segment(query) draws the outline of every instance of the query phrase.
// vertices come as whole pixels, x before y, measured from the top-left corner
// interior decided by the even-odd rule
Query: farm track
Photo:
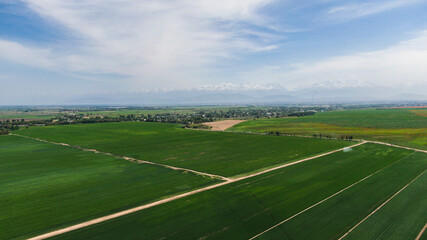
[[[414,148],[397,145],[384,142],[367,140],[359,139],[353,139],[353,141],[359,141],[371,143],[376,144],[386,145],[389,146],[399,148],[416,151],[419,152],[427,153],[427,150],[425,150]],[[241,133],[248,134],[265,135],[269,135],[268,133],[258,132],[244,132],[228,131],[224,131],[222,132]],[[284,134],[279,135],[282,136],[298,137],[305,138],[317,138],[315,137],[306,135],[302,135]],[[330,139],[341,140],[338,138],[328,138]]]
[[[423,235],[423,234],[427,228],[427,223],[426,223],[415,239],[416,240],[420,240]]]
[[[411,150],[419,152],[427,153],[427,150],[424,150],[413,148],[401,146],[388,143],[375,141],[367,141],[370,143],[379,144],[393,147],[400,148],[404,149]]]
[[[238,178],[232,179],[228,178],[223,182],[206,187],[198,189],[185,193],[181,194],[157,201],[119,212],[85,222],[61,229],[57,230],[34,237],[28,240],[39,240],[48,238],[52,237],[86,227],[103,222],[123,216],[136,212],[149,208],[156,206],[195,194],[213,189],[236,182],[244,180],[253,177],[276,170],[307,161],[338,152],[343,150],[345,148],[341,148],[332,151],[303,159],[289,163],[284,164],[279,166],[262,171]],[[368,142],[364,141],[353,145],[348,147],[355,147],[366,143]],[[41,141],[48,142],[44,140],[40,139]]]
[[[140,164],[146,164],[167,168],[176,171],[186,172],[190,172],[197,175],[206,176],[214,179],[218,179],[226,181],[230,179],[223,176],[212,174],[201,172],[195,170],[177,167],[172,166],[143,160],[138,159],[120,155],[110,153],[96,150],[97,149],[90,149],[84,148],[80,146],[72,145],[64,143],[60,143],[46,140],[27,136],[24,135],[14,134],[11,133],[10,135],[27,138],[47,143],[63,146],[69,147],[82,150],[85,151],[97,153],[115,157],[119,159],[123,159],[132,162]]]

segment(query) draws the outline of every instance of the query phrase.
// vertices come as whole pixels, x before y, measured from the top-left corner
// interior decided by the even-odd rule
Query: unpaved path
[[[224,121],[211,122],[201,123],[204,125],[212,127],[211,130],[214,131],[223,131],[239,123],[246,121],[247,120],[222,120]]]
[[[129,157],[121,155],[114,154],[106,152],[99,151],[95,149],[90,149],[84,148],[80,146],[77,146],[64,143],[60,143],[49,141],[42,139],[26,136],[25,135],[13,134],[11,133],[10,135],[22,137],[31,139],[47,143],[79,149],[84,151],[88,151],[92,152],[106,155],[111,156],[129,161],[140,164],[148,164],[162,167],[170,169],[177,171],[189,172],[193,173],[197,175],[207,176],[216,179],[220,179],[226,181],[230,179],[223,176],[197,171],[195,170],[172,166],[159,163],[152,162]]]
[[[416,240],[420,240],[423,235],[423,234],[427,228],[427,223],[426,223],[415,239]]]
[[[386,145],[389,146],[399,148],[410,150],[416,151],[419,152],[427,153],[427,150],[424,150],[413,148],[397,145],[392,144],[383,142],[373,141],[368,141],[368,142],[376,144]]]
[[[253,174],[234,179],[228,179],[224,182],[213,185],[181,194],[171,197],[147,204],[119,212],[95,219],[85,222],[61,229],[37,236],[29,239],[32,240],[39,240],[48,238],[72,231],[116,218],[133,213],[138,211],[156,206],[165,203],[185,197],[198,193],[217,188],[228,184],[246,179],[279,169],[300,163],[314,159],[334,153],[343,150],[344,148],[339,149],[311,157],[285,164]],[[348,147],[355,147],[366,143],[365,140],[364,142],[358,143]]]

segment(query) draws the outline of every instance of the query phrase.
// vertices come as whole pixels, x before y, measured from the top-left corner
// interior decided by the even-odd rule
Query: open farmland
[[[51,113],[44,112],[42,113],[37,113],[29,112],[29,113],[14,111],[0,111],[0,120],[8,120],[15,119],[22,120],[20,119],[31,120],[46,120],[51,118],[55,116],[55,114]]]
[[[138,164],[108,156],[52,144],[15,136],[0,136],[0,168],[2,172],[0,176],[0,204],[2,208],[0,216],[0,239],[20,238],[36,235],[51,230],[97,217],[186,191],[208,185],[217,181],[212,179],[159,167],[142,164]]]
[[[344,233],[397,191],[415,178],[427,168],[427,159],[425,154],[373,144],[364,144],[349,152],[340,152],[240,181],[151,208],[96,225],[57,236],[60,239],[100,239],[111,238],[146,239],[248,239],[292,216],[305,211],[291,220],[296,226],[311,213],[314,220],[318,219],[320,223],[298,228],[288,236],[286,230],[281,232],[280,239],[298,239],[311,231],[322,233],[318,238],[332,238]],[[330,220],[340,223],[335,227],[330,225],[331,231],[326,234],[321,227]],[[361,201],[361,205],[354,208],[354,204],[357,200]],[[371,185],[378,185],[371,190]],[[356,193],[363,193],[359,198]],[[336,210],[332,206],[338,204]],[[340,211],[347,214],[339,215]],[[313,208],[307,209],[316,204]]]
[[[123,122],[119,123],[85,124],[37,127],[16,131],[16,133],[51,141],[81,146],[87,148],[158,163],[191,169],[212,174],[216,174],[229,177],[250,172],[274,165],[292,161],[354,144],[348,141],[327,140],[308,138],[268,136],[263,135],[200,131],[183,129],[178,124],[147,123],[141,122]]]
[[[415,239],[426,223],[427,225],[427,193],[426,189],[427,183],[427,172],[421,176],[383,207],[351,232],[346,239]]]
[[[313,236],[317,239],[338,239],[367,216],[375,209],[401,189],[413,180],[423,176],[427,167],[427,158],[421,153],[415,153],[402,160],[382,170],[359,184],[352,187],[333,198],[272,229],[264,234],[260,235],[259,239],[307,239]],[[416,235],[422,229],[418,226],[423,224],[422,219],[414,219],[406,223],[408,235]],[[371,229],[365,229],[365,233],[370,234]],[[413,212],[399,212],[402,214],[415,213]],[[374,238],[358,238],[361,239],[376,239]],[[377,227],[376,231],[380,230]],[[310,231],[305,230],[310,229]]]
[[[416,148],[427,149],[427,119],[425,109],[360,109],[356,110],[335,111],[327,112],[319,112],[312,116],[303,117],[260,119],[246,121],[235,126],[229,130],[236,131],[263,132],[277,131],[284,133],[313,136],[319,136],[321,133],[323,137],[329,136],[336,138],[343,136],[351,136],[358,138],[388,142]]]

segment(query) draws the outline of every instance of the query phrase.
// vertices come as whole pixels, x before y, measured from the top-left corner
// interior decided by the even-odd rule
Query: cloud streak
[[[329,9],[325,17],[330,20],[335,20],[339,19],[344,20],[348,20],[362,17],[370,15],[376,14],[394,9],[401,7],[410,5],[422,2],[425,2],[425,0],[394,0],[390,1],[364,1],[355,3],[351,3],[343,5],[335,6]]]
[[[427,30],[419,33],[417,37],[382,50],[359,53],[334,57],[312,62],[303,62],[295,64],[291,66],[269,67],[261,67],[238,77],[241,79],[246,79],[249,81],[255,81],[262,78],[267,79],[274,83],[278,83],[290,89],[304,88],[317,85],[323,83],[334,83],[345,84],[352,87],[357,86],[408,86],[426,83],[427,67]]]

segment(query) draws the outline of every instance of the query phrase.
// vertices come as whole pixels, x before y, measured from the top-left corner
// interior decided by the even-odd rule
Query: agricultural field
[[[12,111],[0,111],[0,120],[5,120],[9,119],[10,120],[15,119],[19,119],[19,120],[23,119],[28,120],[45,120],[50,119],[56,115],[58,113],[48,112],[36,112],[38,113],[32,112]]]
[[[278,131],[282,133],[313,136],[318,136],[339,138],[342,136],[351,136],[355,138],[371,140],[382,141],[416,148],[427,149],[427,109],[357,109],[355,110],[348,110],[324,112],[319,112],[312,116],[301,117],[264,119],[250,120],[239,124],[229,129],[232,131],[255,132],[274,132]]]
[[[320,134],[338,137],[342,134],[351,135],[355,138],[378,140],[423,149],[417,143],[422,142],[426,134],[426,109],[363,109],[343,111],[320,112],[313,116],[294,118],[276,118],[251,120],[240,123],[225,132],[187,129],[178,124],[135,121],[102,123],[35,126],[14,131],[12,135],[0,136],[0,167],[7,170],[0,177],[0,205],[9,206],[0,217],[0,239],[32,237],[126,210],[128,214],[52,237],[59,239],[307,239],[338,239],[343,236],[347,239],[400,239],[415,238],[426,223],[427,203],[424,196],[427,177],[427,154],[380,144],[364,143],[347,151],[337,150],[359,142],[311,137]],[[278,136],[255,133],[270,131],[310,136]],[[151,206],[129,214],[130,209],[147,205]],[[400,139],[408,136],[413,137],[412,141]],[[220,175],[217,179],[209,174]]]
[[[309,237],[313,239],[333,239],[343,235],[376,208],[409,183],[425,179],[423,174],[427,167],[427,156],[423,153],[417,153],[412,151],[375,144],[365,144],[354,148],[351,152],[339,152],[239,181],[217,188],[203,192],[82,229],[56,236],[57,239],[104,239],[108,238],[135,239],[249,239],[256,236],[260,239],[303,239]],[[416,207],[403,209],[411,212],[397,213],[413,216],[412,221],[406,222],[407,230],[412,236],[420,231],[419,226],[425,224],[414,220],[424,220],[416,217]],[[385,221],[391,221],[390,216],[384,215]]]
[[[427,222],[427,193],[426,189],[427,183],[427,173],[425,173],[417,179],[382,208],[364,222],[348,235],[347,239],[398,239],[416,239],[417,235]]]
[[[108,214],[204,186],[218,182],[217,180],[196,175],[145,164],[138,164],[114,157],[53,144],[16,136],[0,136],[0,168],[2,172],[0,176],[0,204],[2,208],[0,216],[0,239],[24,238]]]
[[[47,140],[74,145],[148,161],[170,165],[229,177],[254,171],[274,165],[297,160],[306,157],[319,154],[350,145],[355,143],[349,141],[316,139],[310,138],[269,136],[264,135],[201,131],[184,129],[180,125],[176,124],[133,122],[116,123],[82,124],[40,127],[32,127],[13,132],[15,133]]]

